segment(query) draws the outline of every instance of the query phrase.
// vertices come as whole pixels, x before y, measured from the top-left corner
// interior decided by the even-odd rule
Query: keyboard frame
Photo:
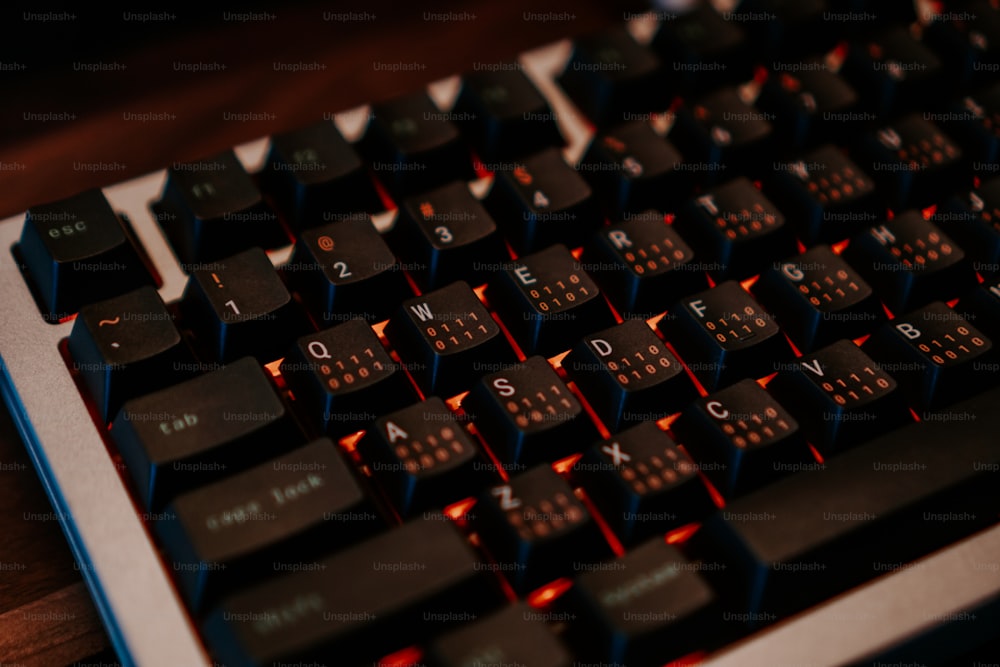
[[[72,330],[73,322],[46,323],[11,252],[23,227],[23,214],[0,221],[0,312],[6,313],[0,335],[0,389],[30,455],[113,644],[123,664],[162,665],[213,665],[162,560],[142,514],[96,427],[58,346]],[[982,577],[959,577],[956,565],[972,558],[986,559],[1000,551],[1000,524],[922,559],[923,568],[894,572],[744,639],[709,657],[707,665],[799,664],[838,664],[861,658],[929,627],[931,608],[945,616],[1000,596],[1000,572],[984,570]],[[166,303],[180,299],[187,278],[148,207],[161,193],[167,176],[164,170],[102,189],[115,210],[125,214],[164,282],[158,291]],[[586,121],[564,95],[554,80],[570,57],[572,42],[564,40],[520,54],[519,61],[553,108],[569,143],[563,154],[572,164],[578,161],[592,134]],[[266,138],[235,147],[238,156],[251,173],[262,165],[268,145]],[[368,109],[362,106],[336,115],[336,123],[349,140],[358,138]],[[428,93],[445,108],[459,91],[458,76],[427,85]],[[656,23],[649,15],[628,24],[635,37],[645,43],[652,35]],[[268,253],[275,266],[289,260],[291,245]],[[390,212],[374,216],[380,232],[391,227],[395,214]],[[476,196],[484,195],[490,183],[485,178],[471,185]],[[870,623],[872,616],[892,619],[892,623]]]

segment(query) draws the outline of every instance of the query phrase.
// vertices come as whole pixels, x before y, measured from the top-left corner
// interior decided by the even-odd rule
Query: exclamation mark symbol
[[[220,288],[224,287],[224,286],[217,274],[213,273],[211,275],[214,281],[218,286]]]

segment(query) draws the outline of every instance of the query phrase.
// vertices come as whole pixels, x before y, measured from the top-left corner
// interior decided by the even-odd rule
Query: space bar
[[[1000,386],[954,406],[937,419],[910,424],[832,459],[816,469],[800,471],[754,493],[735,500],[708,519],[690,544],[692,551],[706,562],[722,563],[723,590],[731,591],[730,607],[753,624],[768,623],[822,601],[877,576],[908,567],[910,562],[998,521],[1000,505]]]

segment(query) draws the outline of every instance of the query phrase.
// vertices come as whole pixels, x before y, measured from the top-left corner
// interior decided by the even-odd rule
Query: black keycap
[[[302,442],[302,438],[264,371],[253,358],[244,358],[212,372],[126,402],[112,424],[111,433],[132,479],[140,501],[147,507],[157,507],[176,494],[254,465]]]
[[[470,157],[456,126],[447,119],[448,114],[439,110],[424,91],[373,105],[371,118],[360,145],[371,167],[381,182],[397,195],[410,195],[425,191],[454,180],[470,180],[475,177]]]
[[[102,300],[153,282],[141,259],[131,238],[100,190],[93,189],[53,203],[33,207],[28,210],[17,250],[44,309],[44,318],[54,323],[79,309],[84,304]]]
[[[690,173],[680,168],[681,154],[665,139],[656,133],[646,121],[638,120],[614,128],[596,136],[591,143],[578,169],[593,189],[609,217],[616,219],[629,212],[635,213],[651,208],[670,210],[691,190]]]
[[[582,564],[595,562],[612,554],[596,523],[570,486],[547,465],[540,465],[511,478],[509,483],[492,487],[481,494],[474,511],[475,517],[473,523],[484,545],[516,592],[523,594],[552,580],[578,570]]]
[[[319,323],[336,323],[359,317],[374,322],[386,319],[399,301],[412,295],[395,257],[369,219],[343,221],[304,231],[299,237],[290,262],[283,269],[291,286],[301,294]]]
[[[488,292],[489,303],[494,306],[525,354],[555,354],[566,349],[582,335],[612,325],[614,319],[598,287],[565,247],[560,244],[518,259],[491,282]]]
[[[975,287],[976,281],[971,265],[963,250],[936,226],[927,220],[917,211],[909,211],[896,216],[892,220],[871,228],[855,237],[842,255],[874,288],[888,308],[894,312],[904,312],[934,300],[952,299]]]
[[[851,341],[840,341],[787,363],[768,385],[769,390],[799,421],[809,441],[826,455],[841,451],[894,428],[910,420],[901,389],[896,380]]]
[[[487,207],[515,249],[520,253],[536,251],[552,243],[562,242],[572,247],[582,244],[589,235],[603,223],[603,218],[595,201],[590,187],[580,174],[567,164],[557,149],[549,148],[515,163],[505,163],[496,171],[493,186],[486,200]]]
[[[995,176],[1000,169],[1000,88],[1000,82],[962,97],[948,107],[947,111],[934,116],[940,127],[949,136],[960,142],[964,153],[972,162],[973,171],[985,178]]]
[[[682,366],[644,321],[630,319],[613,327],[587,336],[576,345],[562,363],[563,367],[581,390],[596,414],[611,432],[617,432],[627,425],[658,420],[675,412],[698,394]]]
[[[787,59],[808,54],[825,52],[833,48],[843,32],[835,20],[830,17],[828,0],[742,0],[735,9],[726,15],[733,21],[742,21],[745,26],[750,40],[770,58]]]
[[[746,178],[739,177],[724,184],[711,188],[679,210],[673,225],[694,247],[708,272],[715,280],[738,279],[755,274],[774,261],[796,251],[795,239],[783,213]]]
[[[671,424],[671,429],[716,488],[727,497],[741,494],[770,482],[776,478],[814,462],[797,421],[755,381],[747,379],[708,396],[700,398],[686,408],[678,419]]]
[[[817,246],[804,253],[777,264],[762,275],[752,288],[754,295],[767,310],[773,314],[782,330],[801,351],[810,351],[842,339],[853,339],[870,332],[887,317],[872,287],[848,264],[826,246]]]
[[[402,517],[432,507],[441,507],[473,495],[488,478],[482,474],[476,445],[441,399],[436,396],[378,419],[359,444],[359,450],[369,462],[374,474],[388,494],[393,505]]]
[[[928,92],[937,90],[945,78],[945,71],[939,58],[920,41],[914,38],[904,26],[896,26],[872,37],[852,44],[849,49],[841,71],[859,92],[862,103],[880,117],[887,117],[908,108],[929,105]]]
[[[231,149],[200,161],[173,164],[168,170],[168,178],[161,200],[152,206],[155,216],[166,233],[177,256],[186,264],[210,262],[254,246],[270,249],[289,243],[275,213],[267,206],[253,181]]]
[[[364,429],[377,417],[414,402],[416,395],[401,366],[392,360],[375,333],[363,320],[352,320],[319,332],[302,337],[291,348],[280,367],[281,372],[308,422],[316,424],[321,431],[335,437]]]
[[[436,289],[457,280],[465,280],[473,284],[480,284],[486,281],[497,264],[508,258],[495,222],[479,200],[474,197],[465,182],[455,182],[402,202],[395,225],[386,239],[420,285],[425,288]]]
[[[964,86],[976,81],[987,81],[1000,70],[1000,11],[987,0],[963,3],[962,11],[949,11],[934,17],[924,31],[923,39],[940,57],[953,83]]]
[[[75,321],[68,342],[69,350],[102,420],[109,421],[126,399],[147,393],[184,379],[194,371],[193,358],[156,290],[151,287],[143,287],[126,294],[83,307]]]
[[[757,106],[776,115],[775,133],[792,147],[803,148],[825,141],[840,143],[854,136],[877,117],[873,114],[859,109],[859,96],[852,86],[839,74],[830,70],[824,60],[812,59],[791,63],[774,63],[773,67],[781,68],[771,72],[761,91]]]
[[[957,190],[972,185],[968,163],[960,147],[933,123],[917,114],[911,114],[901,119],[882,127],[864,139],[861,149],[864,154],[860,164],[877,180],[880,194],[893,208],[920,207],[940,201]]]
[[[453,118],[486,166],[492,162],[519,157],[549,146],[560,147],[564,143],[554,113],[535,86],[516,63],[499,63],[495,65],[485,64],[483,69],[467,73],[463,77],[462,88],[453,110]]]
[[[330,440],[321,439],[244,472],[177,497],[162,514],[156,525],[156,529],[172,560],[187,601],[194,608],[200,608],[219,593],[250,581],[274,575],[281,557],[310,558],[341,548],[379,528],[378,514]]]
[[[307,127],[272,136],[270,149],[265,169],[261,175],[262,182],[291,225],[299,230],[348,217],[351,213],[380,211],[383,207],[373,184],[362,161],[353,148],[343,137],[333,122],[327,120]]]
[[[657,82],[662,63],[652,51],[636,42],[622,26],[599,34],[582,37],[575,40],[572,58],[559,78],[559,83],[576,105],[598,126],[616,125],[625,120],[626,113],[658,110],[666,107],[669,100],[664,87]]]
[[[743,612],[779,615],[803,608],[907,563],[995,521],[998,508],[996,489],[1000,452],[995,445],[995,434],[1000,425],[1000,414],[996,409],[1000,388],[956,405],[953,410],[966,418],[913,423],[826,462],[822,469],[792,475],[731,503],[707,520],[692,539],[690,552],[719,568],[719,585],[736,599],[735,606]]]
[[[758,378],[774,372],[775,364],[791,357],[791,351],[773,317],[757,304],[738,282],[728,281],[676,303],[657,324],[668,343],[672,344],[686,365],[709,391],[747,377]]]
[[[958,305],[959,312],[977,328],[983,331],[994,341],[1000,340],[1000,278],[994,275],[965,297],[961,299]],[[1000,370],[999,366],[993,370]]]
[[[841,151],[832,145],[826,145],[797,160],[773,163],[774,171],[770,183],[775,200],[796,224],[799,237],[808,245],[820,242],[833,242],[843,240],[883,217],[885,210],[878,198],[873,180]]]
[[[253,355],[265,363],[279,358],[292,340],[309,328],[308,322],[279,277],[266,253],[258,248],[252,248],[192,272],[184,293],[182,309],[187,322],[195,332],[197,346],[207,358],[227,362],[246,355]]]
[[[672,439],[652,422],[645,422],[624,431],[588,449],[574,467],[572,473],[574,479],[582,484],[602,515],[623,542],[631,544],[702,518],[710,513],[715,506],[706,487],[698,477],[696,465],[687,454],[678,448]]]
[[[607,664],[651,667],[666,664],[673,658],[719,643],[711,628],[719,628],[722,615],[716,604],[716,595],[699,572],[696,564],[688,561],[678,550],[659,539],[654,539],[601,568],[586,572],[577,577],[565,603],[579,617],[569,631],[586,655],[599,658]]]
[[[500,328],[466,282],[455,282],[450,285],[403,302],[385,329],[385,334],[424,392],[448,397],[470,389],[474,382],[489,369],[516,362],[516,357]]]
[[[510,605],[503,610],[469,624],[438,639],[428,647],[429,662],[436,667],[464,667],[489,664],[525,667],[571,667],[575,664],[570,653],[540,619],[543,616],[522,602]]]
[[[244,591],[225,598],[203,625],[206,640],[219,660],[230,665],[270,664],[297,661],[329,661],[332,655],[338,664],[372,663],[375,659],[454,626],[447,618],[466,618],[495,606],[497,593],[469,545],[448,520],[440,515],[413,521],[318,562],[317,567],[286,574],[266,582],[249,584]]]
[[[632,315],[638,314],[649,315],[661,313],[675,299],[703,288],[707,285],[702,264],[697,261],[691,248],[672,226],[666,224],[663,213],[652,210],[636,215],[630,215],[628,220],[601,228],[584,249],[582,266],[599,284],[613,305],[623,314]]]
[[[529,465],[542,461],[555,461],[585,448],[596,436],[596,430],[579,402],[543,357],[530,357],[522,363],[486,376],[477,383],[461,405],[498,458],[503,462]]]
[[[1000,177],[996,177],[983,183],[976,189],[958,197],[953,198],[937,209],[931,221],[947,234],[953,237],[970,256],[976,260],[973,265],[976,270],[986,273],[997,273],[1000,260]]]
[[[651,46],[666,64],[664,75],[675,86],[689,92],[706,92],[727,83],[741,83],[751,79],[753,75],[751,45],[743,28],[736,22],[728,21],[714,9],[710,3],[699,1],[689,10],[664,16]]]
[[[924,410],[935,409],[980,392],[995,382],[996,354],[991,340],[963,317],[941,302],[934,302],[924,307],[894,319],[877,330],[865,343],[863,348],[872,358],[882,362],[882,366],[894,374],[913,404]]]
[[[735,88],[727,87],[718,90],[692,103],[683,106],[677,111],[675,123],[667,136],[685,157],[686,161],[698,165],[701,182],[709,184],[721,181],[740,171],[755,173],[763,170],[773,139],[772,114],[759,110],[742,100]]]

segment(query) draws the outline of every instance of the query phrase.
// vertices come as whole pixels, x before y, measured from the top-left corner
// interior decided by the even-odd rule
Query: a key
[[[833,242],[846,239],[864,227],[873,224],[884,216],[884,207],[877,197],[874,181],[859,167],[834,146],[826,145],[807,154],[800,159],[780,164],[770,181],[775,200],[796,224],[799,237],[808,245],[820,242]]]
[[[651,50],[638,44],[622,27],[575,39],[572,58],[558,79],[560,85],[579,108],[598,126],[616,125],[624,121],[626,113],[651,111],[665,108],[669,100],[664,87],[657,82],[661,69],[661,62]]]
[[[673,85],[692,92],[706,92],[721,85],[743,83],[753,77],[751,45],[742,26],[736,22],[725,20],[709,2],[698,1],[686,11],[663,17],[651,47],[669,65],[664,73]]]
[[[282,268],[291,286],[302,295],[304,301],[311,309],[316,320],[324,324],[336,323],[359,317],[374,322],[386,319],[399,301],[412,295],[394,255],[369,219],[344,221],[306,230],[300,234],[290,262]]]
[[[333,122],[326,120],[307,127],[272,136],[266,166],[261,176],[262,184],[272,196],[290,224],[298,230],[338,220],[358,212],[375,213],[383,208],[374,186],[361,159],[350,144],[345,140]]]
[[[416,396],[400,364],[393,361],[370,326],[363,320],[355,319],[301,338],[292,346],[280,367],[281,372],[293,394],[297,403],[301,404],[305,419],[327,434],[336,437],[363,429],[377,417],[414,402]]]
[[[359,449],[402,517],[433,507],[441,507],[474,494],[488,477],[481,472],[477,447],[472,439],[439,397],[434,397],[379,418],[358,445]]]
[[[428,648],[429,663],[435,667],[466,667],[489,664],[525,667],[572,667],[574,663],[572,656],[556,636],[526,603],[518,602],[486,617],[475,621],[436,640]]]
[[[153,282],[140,257],[132,239],[100,190],[93,189],[63,200],[30,208],[27,212],[17,251],[44,309],[43,317],[53,323],[79,310],[82,305],[102,300]]]
[[[466,282],[456,282],[442,288],[403,302],[387,326],[385,332],[387,337],[425,393],[448,397],[470,389],[473,383],[490,368],[500,364],[516,363],[516,357],[500,328]]]
[[[494,266],[508,258],[495,222],[479,200],[474,197],[465,182],[454,182],[416,197],[408,198],[402,202],[395,225],[387,236],[387,240],[400,258],[410,269],[409,273],[426,289],[437,289],[457,280],[465,280],[473,284],[481,284],[487,280]]]
[[[863,346],[864,351],[879,362],[895,376],[912,402],[922,410],[933,410],[981,391],[993,383],[997,368],[992,341],[963,317],[941,302],[934,302],[920,309],[896,318],[875,331]]]
[[[302,437],[260,365],[249,356],[206,374],[126,402],[112,423],[111,433],[134,484],[140,502],[149,508],[156,508],[179,493],[249,467],[302,443]]]
[[[781,70],[771,72],[761,91],[757,104],[762,109],[775,114],[775,133],[793,147],[803,148],[827,141],[838,143],[848,140],[875,120],[875,115],[859,110],[859,94],[840,74],[830,70],[825,61],[816,58],[793,63],[785,63]]]
[[[483,69],[466,73],[463,77],[462,88],[453,110],[455,120],[483,162],[488,165],[496,161],[520,157],[548,146],[561,147],[564,142],[553,111],[532,82],[522,71],[519,63],[499,63],[493,67],[486,65]]]
[[[578,169],[596,193],[604,209],[613,220],[627,213],[636,213],[651,208],[673,210],[678,202],[691,191],[690,173],[678,167],[682,161],[681,154],[665,139],[656,133],[646,121],[638,120],[615,127],[594,137]]]
[[[611,432],[617,432],[626,426],[644,421],[656,421],[677,411],[697,395],[695,388],[677,359],[642,320],[629,319],[618,325],[583,338],[562,362],[562,366],[584,394],[596,414]]]
[[[582,335],[613,324],[614,319],[598,287],[565,247],[560,244],[518,259],[492,281],[487,293],[489,301],[501,315],[507,327],[525,354],[555,354],[568,348]]]
[[[596,430],[580,403],[543,357],[528,357],[524,362],[485,376],[476,384],[462,404],[464,410],[499,459],[506,463],[529,465],[543,461],[555,461],[584,449],[596,435]]]
[[[842,340],[786,364],[768,386],[768,390],[798,419],[808,440],[826,455],[839,452],[910,421],[902,390],[895,379],[851,341]]]
[[[675,547],[668,545],[661,539],[653,539],[601,568],[586,572],[577,577],[564,604],[579,617],[571,624],[569,635],[586,655],[599,658],[607,664],[651,667],[666,664],[673,658],[720,643],[708,629],[718,627],[722,616],[718,607],[716,594],[698,571],[696,564],[688,561]]]
[[[341,548],[378,529],[380,521],[375,509],[330,440],[323,438],[234,476],[178,496],[165,510],[156,524],[156,530],[175,566],[182,589],[190,606],[197,610],[223,591],[252,580],[262,579],[274,574],[281,557],[294,553],[298,559],[316,556]]]
[[[938,89],[940,83],[944,82],[945,73],[942,62],[927,46],[913,37],[904,26],[895,26],[870,38],[856,42],[850,46],[841,71],[858,91],[863,104],[880,117],[887,117],[908,108],[920,108],[929,91]]]
[[[870,228],[853,239],[842,255],[874,288],[888,308],[894,312],[905,312],[934,300],[952,299],[973,288],[977,283],[970,263],[963,250],[935,225],[924,218],[919,211],[909,211],[895,216],[892,220]]]
[[[629,315],[651,315],[663,312],[674,299],[704,288],[707,284],[701,264],[691,248],[672,225],[666,225],[663,213],[652,210],[636,215],[630,215],[628,220],[601,228],[582,252],[582,266],[599,284],[611,302],[621,313]]]
[[[539,465],[511,478],[508,483],[489,488],[481,494],[474,510],[474,526],[484,545],[514,589],[521,595],[554,579],[579,569],[580,565],[597,561],[609,556],[611,552],[596,523],[568,483],[546,465]]]
[[[923,39],[940,56],[950,77],[963,86],[976,81],[989,81],[991,74],[1000,70],[1000,11],[987,0],[979,0],[964,4],[963,11],[946,12],[943,16],[936,16],[924,30]]]
[[[409,195],[428,190],[454,180],[470,180],[475,177],[470,157],[457,127],[447,119],[447,114],[439,110],[425,91],[373,105],[369,123],[360,145],[370,166],[381,182],[397,195]]]
[[[983,331],[993,340],[1000,340],[1000,276],[994,275],[966,296],[961,299],[958,305],[958,311],[971,323],[977,328]]]
[[[817,246],[800,255],[791,257],[763,273],[752,287],[753,294],[764,307],[773,314],[782,330],[801,351],[810,351],[842,339],[853,339],[870,332],[886,318],[882,305],[871,286],[848,264],[827,246]]]
[[[192,272],[183,296],[182,311],[186,321],[195,332],[197,344],[207,358],[224,362],[252,354],[265,363],[279,358],[294,338],[309,329],[309,324],[278,275],[266,253],[259,248],[252,248]]]
[[[692,244],[709,273],[715,280],[738,279],[758,273],[775,260],[796,252],[795,239],[783,213],[750,181],[742,176],[723,184],[710,188],[679,210],[673,224],[674,228]]]
[[[737,612],[775,617],[810,606],[884,572],[891,571],[996,521],[999,506],[996,488],[1000,457],[995,438],[1000,421],[997,405],[1000,389],[996,389],[953,406],[954,413],[966,416],[955,420],[915,422],[825,462],[821,469],[793,474],[731,503],[708,519],[690,542],[689,553],[718,568],[718,585],[732,596]]]
[[[699,174],[703,183],[713,184],[727,179],[737,172],[755,173],[764,171],[765,159],[773,142],[773,116],[743,101],[735,88],[727,87],[715,91],[689,104],[683,106],[677,111],[675,123],[667,136],[684,156],[687,162],[700,165],[704,175]]]
[[[688,455],[678,448],[670,436],[658,428],[654,422],[643,422],[589,448],[572,470],[573,479],[582,484],[602,515],[623,542],[632,544],[690,522],[697,521],[710,513],[715,506],[706,487],[698,477],[697,466]]]
[[[995,177],[1000,169],[997,165],[1000,160],[1000,82],[980,90],[974,91],[951,104],[946,112],[938,116],[942,119],[937,123],[945,133],[961,143],[964,154],[973,161],[972,166],[973,171],[985,178]]]
[[[866,136],[861,147],[864,157],[860,158],[862,166],[877,179],[880,194],[893,208],[920,207],[935,203],[961,188],[972,184],[967,160],[958,144],[940,130],[935,124],[918,114],[910,114]]]
[[[996,273],[1000,257],[1000,177],[994,177],[973,190],[950,200],[938,208],[931,221],[943,231],[954,238],[968,254],[976,260],[973,268],[986,273]]]
[[[704,387],[710,391],[744,378],[759,378],[774,372],[775,365],[791,357],[791,351],[773,317],[757,304],[738,282],[728,281],[677,302],[656,325],[667,341],[671,343]]]
[[[549,148],[513,163],[503,163],[495,173],[494,182],[485,203],[507,238],[519,253],[532,252],[561,241],[571,247],[581,245],[589,235],[603,223],[603,217],[592,194],[591,188],[578,172],[567,165],[558,149]]]
[[[728,498],[761,486],[783,475],[815,464],[797,421],[755,381],[748,379],[697,400],[686,408],[678,419],[671,424],[671,429],[716,488]]]
[[[83,307],[75,321],[68,342],[69,351],[97,408],[100,418],[106,422],[112,418],[126,399],[145,394],[186,378],[193,373],[194,359],[174,323],[173,318],[153,287],[143,287],[117,297]]]
[[[152,205],[152,210],[182,264],[195,264],[214,261],[254,246],[269,249],[287,244],[288,240],[276,215],[264,201],[257,187],[231,149],[199,161],[175,164],[170,167],[162,199]]]
[[[415,520],[327,558],[313,567],[254,584],[222,600],[203,625],[204,636],[217,659],[229,665],[252,665],[335,659],[338,664],[369,664],[388,653],[453,627],[448,617],[464,618],[494,608],[499,596],[495,586],[467,542],[450,521],[439,515]]]

